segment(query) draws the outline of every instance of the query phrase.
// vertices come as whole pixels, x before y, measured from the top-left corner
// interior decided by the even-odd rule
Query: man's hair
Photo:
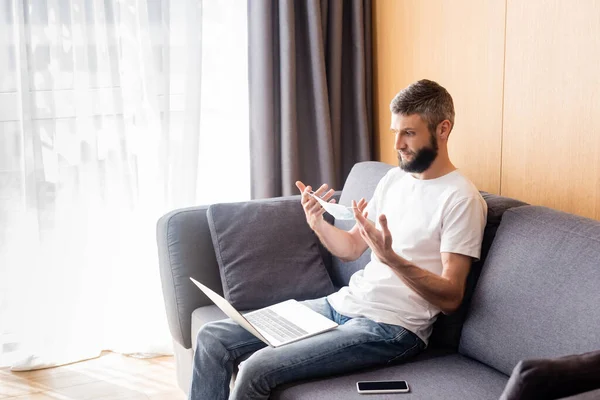
[[[433,81],[424,79],[416,82],[403,89],[395,96],[390,105],[390,109],[393,114],[409,115],[416,114],[420,115],[427,124],[431,133],[434,134],[437,126],[441,121],[448,120],[451,122],[451,130],[454,125],[455,112],[452,98],[446,89]]]

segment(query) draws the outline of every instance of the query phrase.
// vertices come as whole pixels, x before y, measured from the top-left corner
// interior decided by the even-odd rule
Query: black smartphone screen
[[[406,390],[408,387],[406,381],[398,380],[400,381],[378,381],[362,382],[358,382],[358,389],[362,391],[389,390]]]

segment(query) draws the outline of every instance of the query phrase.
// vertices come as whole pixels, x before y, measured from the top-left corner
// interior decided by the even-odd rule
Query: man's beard
[[[405,171],[411,173],[421,173],[427,170],[431,165],[436,158],[438,154],[438,147],[437,140],[434,135],[431,135],[430,146],[422,148],[416,152],[417,153],[412,152],[413,157],[411,161],[403,161],[400,152],[398,152],[398,156],[399,164],[400,168]]]

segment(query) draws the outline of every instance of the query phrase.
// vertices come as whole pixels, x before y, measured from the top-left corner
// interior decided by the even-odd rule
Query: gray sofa
[[[472,266],[464,302],[455,314],[438,318],[428,349],[408,363],[365,370],[356,373],[308,381],[300,381],[276,388],[271,399],[365,399],[355,391],[357,380],[405,379],[412,390],[401,397],[413,399],[498,399],[504,391],[510,376],[523,372],[519,361],[529,359],[546,359],[600,350],[600,222],[541,207],[531,206],[514,199],[483,193],[488,206],[488,222],[485,232],[481,260]],[[207,220],[207,206],[175,210],[162,217],[156,226],[162,284],[168,320],[173,339],[179,386],[188,392],[196,333],[203,324],[226,317],[188,279],[192,276],[222,294],[221,279]],[[370,198],[378,181],[391,166],[377,162],[363,162],[355,165],[345,184],[339,202],[348,206],[352,199]],[[352,273],[366,265],[369,255],[369,250],[355,262],[344,262],[324,252],[324,262],[335,286],[346,285]],[[600,398],[600,390],[575,396],[582,399]],[[347,229],[352,225],[344,221],[332,221],[338,228]],[[284,202],[299,202],[299,196],[277,199]],[[399,395],[372,395],[368,398],[391,398]],[[567,390],[556,392],[564,396],[575,392]]]

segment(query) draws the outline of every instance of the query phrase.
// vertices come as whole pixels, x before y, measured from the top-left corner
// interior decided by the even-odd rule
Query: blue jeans
[[[321,377],[358,370],[363,368],[403,361],[417,354],[425,348],[425,344],[413,333],[399,326],[375,322],[366,318],[350,318],[337,313],[324,298],[302,302],[307,306],[339,324],[336,329],[277,348],[269,347],[230,319],[215,322],[204,325],[198,332],[189,400],[263,399],[268,399],[272,389],[279,385],[292,381]],[[249,353],[254,353],[240,364],[234,387],[230,394],[229,385],[236,360]]]

